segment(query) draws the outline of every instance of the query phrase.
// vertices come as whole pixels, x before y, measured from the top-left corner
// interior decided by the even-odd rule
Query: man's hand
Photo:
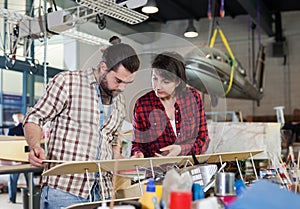
[[[112,147],[113,155],[113,159],[124,159],[125,158],[121,153],[121,146],[117,145]]]
[[[160,151],[163,152],[168,151],[169,153],[165,156],[178,156],[181,152],[181,146],[179,145],[173,145],[175,144],[171,145],[161,148]],[[163,155],[156,153],[155,152],[156,156],[160,157],[163,156]]]
[[[28,155],[28,159],[30,163],[34,166],[40,167],[44,167],[46,165],[41,162],[44,160],[45,160],[45,153],[44,149],[40,147],[40,141],[42,137],[42,130],[40,126],[34,123],[25,123],[23,129],[24,127],[24,130],[25,138],[30,148],[30,151]]]
[[[30,163],[34,166],[39,167],[43,167],[46,165],[41,161],[45,160],[45,156],[44,149],[40,147],[35,147],[37,148],[32,148],[28,155],[28,159]]]

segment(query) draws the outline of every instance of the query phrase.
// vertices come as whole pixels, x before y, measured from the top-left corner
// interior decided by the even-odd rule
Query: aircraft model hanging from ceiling
[[[265,55],[264,46],[260,45],[256,62],[252,77],[248,77],[246,69],[242,67],[241,63],[236,59],[225,36],[220,27],[218,21],[216,21],[216,28],[214,29],[208,46],[193,50],[185,56],[186,64],[186,72],[188,79],[188,83],[202,92],[209,94],[211,98],[212,107],[218,105],[218,98],[221,97],[243,99],[256,101],[258,106],[260,105],[260,101],[263,96],[263,89],[264,67]],[[227,53],[213,47],[218,33],[227,51]]]
[[[234,67],[230,56],[218,49],[214,48],[205,47],[194,50],[185,56],[187,80],[188,84],[194,87],[200,91],[210,95],[211,99],[212,105],[216,106],[218,101],[218,97],[234,98],[238,99],[255,100],[259,106],[259,102],[263,97],[263,88],[264,66],[264,62],[265,56],[264,51],[264,47],[261,47],[259,51],[256,65],[257,77],[256,85],[252,83],[245,70],[237,60]]]

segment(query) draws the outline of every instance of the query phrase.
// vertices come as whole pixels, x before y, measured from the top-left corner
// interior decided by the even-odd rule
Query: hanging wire
[[[210,18],[211,20],[211,14],[212,16],[211,9],[211,0],[208,0],[207,16],[209,20]]]
[[[261,44],[261,32],[260,30],[261,16],[260,1],[258,0],[257,3],[257,22],[258,28],[257,26],[258,36],[258,48],[260,48]]]
[[[251,68],[252,70],[251,61],[251,46],[250,42],[251,38],[251,18],[249,14],[248,15],[248,70],[247,74],[250,75],[252,75],[252,71]],[[253,82],[253,80],[251,76],[250,78],[250,82]]]
[[[209,44],[214,30],[215,18],[215,14],[214,16],[215,10],[215,1],[208,0],[209,2],[209,9],[211,10],[212,18],[209,18],[209,24],[208,39],[207,44]]]
[[[260,49],[261,45],[261,41],[260,24],[260,20],[261,16],[260,11],[260,1],[257,1],[257,30],[258,45],[258,49]],[[253,71],[253,75],[252,82],[255,86],[257,83],[257,78],[256,80],[257,72],[257,66],[255,66],[254,62],[255,52],[255,48],[253,45],[252,51],[253,51],[252,55],[253,53],[252,61],[253,59],[253,65],[252,67]]]
[[[222,17],[222,19],[225,15],[224,1],[225,0],[221,0],[220,13],[220,17]]]

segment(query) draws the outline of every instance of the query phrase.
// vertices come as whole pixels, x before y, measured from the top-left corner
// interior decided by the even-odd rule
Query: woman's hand
[[[144,154],[142,152],[138,151],[134,153],[135,154],[130,157],[132,158],[144,158]]]
[[[163,152],[167,151],[170,152],[166,155],[164,156],[178,156],[181,152],[181,146],[179,145],[173,145],[175,144],[171,145],[161,148],[160,151]],[[163,155],[156,153],[156,156],[160,156],[159,157],[163,156]]]

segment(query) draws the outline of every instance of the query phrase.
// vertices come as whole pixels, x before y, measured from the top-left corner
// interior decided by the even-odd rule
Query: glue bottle
[[[139,200],[139,201],[142,205],[142,209],[155,209],[155,206],[153,200],[154,197],[157,203],[157,201],[156,188],[154,183],[154,179],[149,179],[147,186],[146,185],[146,190],[142,196]]]

